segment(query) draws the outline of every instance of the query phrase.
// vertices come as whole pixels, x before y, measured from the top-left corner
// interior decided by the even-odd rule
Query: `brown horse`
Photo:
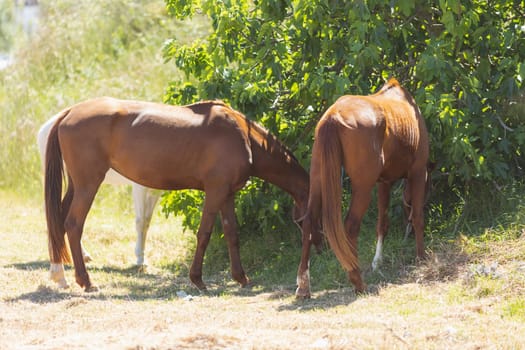
[[[301,260],[298,271],[296,296],[301,297],[310,297],[309,268],[310,243],[318,243],[322,239],[317,233],[321,224],[330,245],[339,261],[348,272],[350,280],[358,292],[366,291],[366,287],[361,278],[358,262],[357,243],[361,222],[370,202],[372,189],[378,182],[378,214],[377,229],[378,245],[381,245],[388,228],[387,209],[391,187],[397,179],[407,178],[405,196],[410,205],[410,220],[415,231],[417,257],[424,257],[423,231],[424,227],[423,208],[426,184],[429,180],[427,169],[429,150],[428,136],[424,121],[413,98],[395,79],[391,79],[375,94],[368,96],[342,96],[325,113],[316,127],[310,170],[310,190],[307,210],[303,223],[303,246]],[[352,197],[349,210],[343,225],[341,210],[341,165],[346,170],[351,182]]]
[[[309,187],[309,175],[287,149],[263,128],[221,102],[209,101],[182,107],[107,98],[99,98],[80,103],[62,111],[50,132],[46,153],[45,196],[51,263],[70,262],[71,257],[63,236],[67,233],[75,270],[76,282],[87,291],[96,290],[89,277],[81,253],[81,239],[85,220],[96,193],[110,167],[132,181],[147,187],[167,190],[196,189],[205,191],[205,201],[200,225],[197,235],[198,242],[193,262],[190,269],[190,279],[199,289],[206,289],[202,279],[202,264],[216,215],[220,212],[230,258],[232,277],[244,287],[249,281],[240,262],[238,233],[234,208],[234,195],[246,182],[250,176],[255,176],[274,184],[289,193],[295,201],[294,215],[301,216],[305,213]],[[62,200],[63,162],[66,167],[68,187]]]

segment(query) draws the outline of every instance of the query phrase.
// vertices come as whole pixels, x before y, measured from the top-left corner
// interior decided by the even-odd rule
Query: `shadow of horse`
[[[260,302],[282,300],[282,305],[276,307],[278,311],[294,310],[303,311],[322,308],[326,309],[351,303],[356,299],[355,294],[348,288],[325,291],[315,293],[315,298],[310,300],[296,300],[294,294],[296,285],[278,285],[253,282],[249,287],[241,288],[234,281],[226,282],[229,278],[228,273],[220,273],[210,277],[207,281],[208,287],[207,291],[200,291],[188,281],[183,272],[173,273],[168,269],[156,268],[151,272],[139,272],[135,266],[123,267],[103,265],[90,267],[93,273],[116,277],[104,282],[102,291],[95,293],[86,293],[78,288],[61,289],[42,283],[33,291],[25,292],[13,297],[4,299],[5,302],[15,302],[25,301],[42,305],[65,302],[67,308],[70,302],[72,306],[91,301],[123,300],[128,301],[168,301],[179,300],[187,296],[190,300],[194,298],[214,298],[224,296],[231,296],[241,298],[248,298],[259,297]],[[49,262],[44,260],[6,265],[7,268],[12,268],[22,271],[35,271],[47,273]],[[72,267],[65,268],[71,271]]]

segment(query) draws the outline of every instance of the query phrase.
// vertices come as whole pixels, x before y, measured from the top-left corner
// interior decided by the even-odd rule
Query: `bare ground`
[[[107,268],[106,262],[92,265],[90,270],[93,280],[98,281],[102,291],[87,295],[77,285],[65,290],[58,290],[47,278],[46,244],[40,208],[24,203],[14,203],[12,198],[0,199],[3,208],[3,221],[0,225],[0,349],[518,349],[525,348],[525,291],[524,238],[503,249],[514,249],[516,254],[500,261],[494,251],[487,252],[487,260],[479,263],[486,267],[497,261],[494,276],[476,272],[474,262],[455,252],[435,254],[434,259],[410,275],[405,283],[376,286],[372,294],[356,297],[350,287],[315,292],[311,300],[295,300],[293,286],[255,286],[251,289],[241,289],[224,278],[212,279],[209,293],[201,294],[188,285],[187,278],[176,277],[160,269],[151,268],[147,274],[137,275],[126,262],[117,262]],[[67,277],[73,281],[72,270],[67,270]],[[123,249],[131,253],[130,246]]]

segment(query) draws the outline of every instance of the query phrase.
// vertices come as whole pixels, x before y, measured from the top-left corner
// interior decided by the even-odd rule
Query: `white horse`
[[[136,218],[135,223],[137,235],[136,248],[135,246],[136,263],[139,268],[143,269],[146,265],[144,254],[146,238],[154,208],[159,196],[159,192],[135,183],[111,169],[106,173],[104,183],[115,185],[132,185],[132,193]],[[40,153],[42,164],[44,164],[47,141],[50,130],[56,121],[58,115],[55,115],[41,126],[38,132],[37,138],[37,142]],[[50,270],[50,278],[58,284],[62,288],[66,288],[70,286],[65,278],[63,265],[51,263]],[[91,260],[89,253],[82,247],[82,253],[86,262]]]

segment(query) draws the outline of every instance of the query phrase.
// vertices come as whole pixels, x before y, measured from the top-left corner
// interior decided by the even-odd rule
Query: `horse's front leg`
[[[197,245],[193,261],[190,270],[190,280],[199,290],[206,290],[206,286],[202,280],[202,266],[205,252],[209,243],[210,237],[217,213],[225,199],[224,195],[220,197],[213,193],[206,192],[205,202],[204,205],[201,222],[197,234]]]
[[[348,236],[351,247],[356,257],[358,256],[358,238],[362,219],[367,209],[371,199],[371,192],[373,185],[369,186],[361,185],[354,183],[352,185],[352,197],[349,211],[344,222],[345,230]],[[366,284],[362,281],[361,273],[359,267],[356,268],[348,272],[349,279],[354,286],[356,293],[364,293],[367,288]]]
[[[310,223],[310,217],[307,216],[304,221],[302,227],[303,227],[302,238],[302,245],[301,260],[298,268],[297,275],[297,288],[295,294],[297,298],[311,298],[310,287],[310,275],[309,271],[310,255],[310,251],[312,243],[310,237],[310,232],[311,228]]]
[[[408,185],[410,188],[412,202],[411,215],[412,223],[415,235],[416,245],[416,254],[419,259],[424,259],[426,255],[424,247],[424,212],[425,190],[426,174],[422,171],[415,174],[411,174],[408,181]]]
[[[85,263],[93,261],[92,260],[92,258],[89,252],[85,249],[83,245],[81,243],[81,250],[83,258],[83,259]]]
[[[147,234],[155,205],[158,199],[158,194],[152,190],[138,184],[134,183],[132,185],[132,193],[135,211],[135,222],[137,237],[135,249],[136,260],[136,264],[142,271],[147,265],[144,254]]]
[[[226,200],[221,209],[221,219],[224,232],[228,247],[230,261],[230,265],[233,279],[240,283],[241,287],[246,287],[250,282],[249,278],[246,275],[241,263],[240,254],[240,248],[237,224],[234,209],[234,196],[232,193]]]

